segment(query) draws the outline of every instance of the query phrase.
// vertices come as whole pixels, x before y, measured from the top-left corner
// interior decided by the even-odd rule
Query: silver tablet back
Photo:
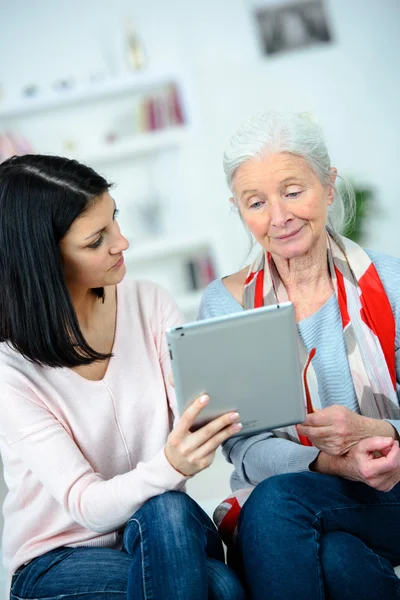
[[[167,335],[178,405],[180,413],[196,398],[204,393],[210,394],[210,402],[203,410],[195,428],[226,412],[234,410],[239,412],[243,428],[238,435],[249,434],[302,422],[306,415],[305,405],[297,347],[297,332],[293,304],[288,302],[280,304],[242,312],[197,322],[168,330]]]

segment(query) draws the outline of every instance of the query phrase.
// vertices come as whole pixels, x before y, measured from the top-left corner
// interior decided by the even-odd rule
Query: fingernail
[[[202,404],[204,404],[208,402],[209,398],[207,395],[203,395],[202,397],[201,395],[200,402]]]
[[[230,420],[233,422],[237,421],[239,418],[239,413],[235,412],[230,415]]]
[[[237,423],[233,425],[233,429],[234,431],[238,431],[242,429],[243,426],[242,423]]]

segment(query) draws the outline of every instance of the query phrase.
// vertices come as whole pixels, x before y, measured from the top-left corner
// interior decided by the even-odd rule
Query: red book
[[[149,130],[153,130],[157,128],[156,117],[156,113],[155,102],[153,98],[149,98],[148,103],[148,118]]]
[[[171,106],[175,124],[183,124],[185,120],[184,121],[184,117],[181,103],[180,99],[176,85],[172,85],[170,93],[171,102]]]

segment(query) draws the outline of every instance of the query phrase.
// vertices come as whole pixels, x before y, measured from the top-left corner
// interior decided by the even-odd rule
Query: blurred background
[[[400,257],[399,222],[400,197],[396,174],[399,170],[400,94],[398,63],[400,52],[400,0],[115,0],[71,0],[62,3],[51,0],[0,0],[0,161],[12,154],[28,152],[51,153],[79,158],[116,183],[113,194],[119,208],[121,228],[132,244],[125,258],[131,276],[151,278],[170,289],[188,319],[195,318],[202,289],[210,280],[243,268],[249,241],[230,205],[222,167],[222,153],[228,139],[248,116],[265,109],[311,111],[323,126],[333,165],[355,185],[360,203],[365,202],[356,232],[363,245]]]
[[[265,109],[311,111],[323,126],[333,165],[365,195],[366,216],[359,228],[363,245],[399,256],[400,248],[397,231],[399,198],[395,175],[398,169],[400,88],[397,63],[400,55],[400,0],[204,0],[200,1],[166,0],[70,0],[66,3],[43,0],[0,0],[0,160],[14,153],[34,152],[59,154],[79,158],[115,182],[113,193],[120,210],[120,225],[132,244],[125,260],[132,276],[150,278],[166,286],[173,293],[188,319],[195,318],[202,288],[212,279],[244,267],[248,241],[237,216],[231,209],[222,167],[222,152],[229,137],[248,116]]]

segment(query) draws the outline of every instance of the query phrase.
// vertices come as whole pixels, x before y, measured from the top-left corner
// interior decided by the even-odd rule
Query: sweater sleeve
[[[251,485],[255,486],[264,479],[278,474],[308,471],[310,465],[317,457],[319,450],[313,447],[306,447],[286,439],[274,437],[271,433],[265,432],[258,435],[237,437],[228,440],[223,447],[223,453],[226,459],[234,465],[237,476],[232,479],[234,490]]]
[[[158,291],[160,300],[160,320],[161,326],[159,332],[159,350],[160,362],[163,375],[166,392],[169,404],[173,417],[173,427],[177,422],[179,416],[176,398],[175,390],[171,382],[172,372],[166,334],[166,329],[180,325],[185,321],[182,313],[173,299],[170,294],[161,288]]]
[[[186,479],[172,467],[166,458],[162,447],[151,459],[144,462],[139,462],[133,470],[106,480],[100,474],[95,472],[75,442],[73,436],[47,408],[33,391],[27,395],[27,386],[24,387],[24,395],[15,390],[15,385],[3,384],[0,402],[0,434],[10,449],[77,523],[90,530],[100,533],[108,533],[124,525],[131,516],[148,499],[167,491],[181,488]]]

